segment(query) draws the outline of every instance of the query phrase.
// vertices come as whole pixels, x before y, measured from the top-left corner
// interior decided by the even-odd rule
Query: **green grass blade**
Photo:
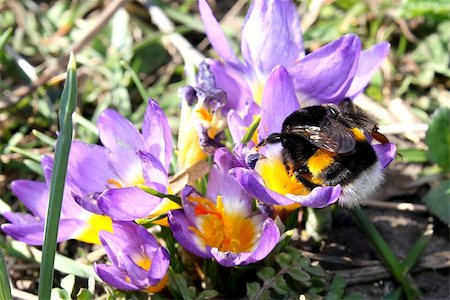
[[[39,131],[35,129],[33,129],[32,132],[32,134],[42,142],[47,145],[53,147],[55,146],[55,139],[54,139]]]
[[[433,229],[431,225],[430,224],[428,228],[414,245],[411,249],[402,263],[404,268],[404,274],[408,273],[413,267],[416,263],[425,249],[431,239],[433,233]]]
[[[69,155],[72,137],[72,114],[76,105],[77,86],[76,67],[75,60],[73,54],[71,53],[68,65],[66,81],[61,98],[61,105],[59,113],[60,134],[57,140],[54,162],[52,171],[49,200],[46,222],[43,249],[43,256],[40,273],[39,282],[39,299],[50,299],[53,280],[53,272],[57,238],[66,174]]]
[[[378,254],[382,259],[391,273],[402,287],[406,295],[407,299],[416,299],[422,295],[409,275],[404,275],[404,267],[397,259],[393,252],[372,223],[368,219],[361,209],[357,208],[351,210],[352,216],[369,239]]]
[[[14,28],[10,27],[0,36],[0,51],[2,50],[5,45],[8,41],[13,31],[13,29]]]
[[[256,116],[253,121],[249,127],[246,133],[241,142],[243,144],[247,144],[252,138],[258,127],[261,120],[260,116]]]
[[[148,96],[149,97],[147,92],[135,71],[134,71],[128,63],[122,60],[121,62],[120,60],[121,65],[131,74],[131,77],[143,101],[145,102],[148,100]]]
[[[11,288],[9,282],[9,278],[8,273],[6,267],[6,265],[2,251],[0,251],[0,299],[8,300],[10,299],[12,300]]]

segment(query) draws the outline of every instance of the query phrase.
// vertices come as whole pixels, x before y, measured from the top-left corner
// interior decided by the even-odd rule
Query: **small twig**
[[[405,202],[397,203],[372,200],[367,200],[369,201],[363,201],[361,206],[376,208],[390,209],[397,210],[405,211],[422,212],[427,212],[428,210],[426,206],[425,205],[409,203]]]
[[[381,265],[376,266],[371,266],[355,269],[345,270],[331,271],[335,274],[340,274],[346,281],[347,285],[353,285],[355,284],[372,282],[392,277],[388,271],[385,267]],[[414,273],[420,272],[429,269],[445,269],[450,267],[450,251],[444,251],[438,252],[425,256],[420,259],[416,267],[413,268],[412,271]]]

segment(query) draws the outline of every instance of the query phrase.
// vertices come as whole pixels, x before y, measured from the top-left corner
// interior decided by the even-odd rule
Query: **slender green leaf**
[[[7,270],[4,258],[3,253],[1,250],[0,253],[0,299],[8,300],[12,300],[11,289],[9,281],[8,271]]]
[[[121,62],[120,60],[121,65],[131,74],[131,77],[135,85],[138,90],[143,101],[145,102],[148,100],[149,96],[143,85],[135,71],[131,68],[129,64],[122,60]]]
[[[433,229],[430,225],[430,228],[426,230],[416,243],[414,245],[408,253],[406,257],[403,261],[402,263],[404,268],[404,274],[408,273],[413,267],[416,263],[420,256],[423,252],[431,239],[433,233]]]
[[[387,266],[391,273],[401,285],[408,299],[414,299],[418,298],[421,294],[411,277],[404,275],[404,267],[398,260],[395,256],[393,252],[384,240],[373,224],[369,220],[362,210],[357,208],[351,210],[354,220],[358,223],[359,227],[363,230],[365,234],[369,239],[377,252]]]
[[[41,141],[46,144],[52,147],[56,146],[55,145],[55,139],[54,139],[43,133],[37,130],[33,129],[31,133]]]
[[[13,31],[13,29],[12,27],[8,27],[10,28],[6,29],[0,37],[0,52],[3,49],[4,45],[8,42],[9,38],[11,35]]]
[[[62,200],[64,189],[67,167],[72,138],[72,115],[76,106],[77,84],[76,64],[73,54],[71,52],[67,70],[67,76],[61,99],[61,103],[59,115],[60,134],[57,139],[56,150],[52,172],[50,188],[49,203],[46,220],[43,250],[43,258],[40,272],[39,299],[50,299],[52,287],[55,257],[57,239],[59,223],[62,205]]]
[[[429,148],[427,155],[432,161],[436,163],[441,167],[444,172],[449,172],[450,170],[450,108],[442,108],[434,113],[425,138],[425,141]]]
[[[27,149],[20,148],[15,146],[12,146],[7,148],[8,150],[22,155],[34,161],[40,162],[41,158],[42,157],[38,154],[34,153]]]

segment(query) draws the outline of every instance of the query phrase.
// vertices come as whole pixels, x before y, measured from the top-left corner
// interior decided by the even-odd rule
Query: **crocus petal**
[[[223,266],[228,267],[236,266],[241,264],[241,262],[246,260],[250,257],[251,253],[247,252],[237,253],[228,251],[226,252],[219,251],[217,248],[212,248],[211,247],[210,252],[216,261]]]
[[[4,224],[0,227],[5,233],[9,235],[13,238],[20,241],[30,245],[43,245],[44,233],[45,221],[40,221],[35,223],[23,224]],[[73,238],[76,233],[81,227],[85,225],[83,221],[76,219],[60,219],[57,242],[65,241]]]
[[[140,161],[136,153],[139,150],[146,150],[142,136],[133,125],[131,122],[113,110],[107,109],[99,116],[97,123],[100,139],[104,146],[110,150],[110,162],[115,171],[126,183],[133,182],[141,171]]]
[[[373,147],[381,164],[382,167],[385,168],[390,164],[395,157],[396,155],[396,146],[392,143],[388,143],[384,144],[377,144],[373,145]]]
[[[136,219],[145,217],[150,214],[152,210],[156,208],[160,201],[160,199],[147,193],[136,187],[132,187],[130,188],[110,189],[106,191],[99,196],[98,203],[99,208],[107,215],[116,220],[128,221],[132,221]]]
[[[95,192],[102,192],[106,187],[106,183],[108,180],[116,177],[108,163],[107,157],[108,153],[107,148],[97,145],[86,144],[81,142],[73,142],[71,146],[68,168],[68,173],[81,189],[84,193]]]
[[[145,113],[142,128],[142,134],[148,148],[147,147],[148,152],[158,158],[165,168],[166,173],[168,173],[170,165],[170,161],[172,156],[172,136],[170,127],[166,116],[155,100],[150,99]]]
[[[300,107],[295,92],[294,86],[291,78],[285,68],[281,66],[275,67],[266,83],[264,90],[261,111],[261,120],[258,132],[260,142],[261,141],[270,134],[276,132],[281,132],[284,120],[295,111],[301,108]]]
[[[222,109],[223,114],[225,115],[232,109],[239,111],[243,109],[246,102],[252,101],[252,94],[246,81],[239,72],[236,72],[236,70],[223,63],[215,60],[207,59],[206,61],[210,67],[210,69],[214,74],[216,82],[216,87],[225,91],[227,95],[227,99],[225,105]]]
[[[128,276],[130,281],[137,286],[143,288],[147,286],[148,286],[147,271],[141,267],[137,265],[126,251],[126,248],[125,250],[120,252],[118,256],[118,259],[120,263],[120,266],[124,268]]]
[[[35,223],[35,222],[39,221],[36,217],[30,214],[26,213],[4,212],[6,213],[3,213],[3,217],[6,219],[11,223],[18,225],[23,225],[31,223]]]
[[[11,187],[13,192],[26,207],[36,216],[43,219],[46,215],[48,205],[48,201],[49,197],[48,190],[46,183],[42,182],[27,180],[16,180],[11,183]]]
[[[170,256],[168,252],[165,248],[161,247],[159,247],[153,254],[152,263],[150,268],[148,272],[148,276],[149,284],[153,286],[157,284],[163,279],[167,272],[170,262]]]
[[[234,52],[229,45],[227,40],[217,20],[214,16],[206,0],[200,0],[199,5],[200,15],[204,25],[205,25],[205,31],[209,41],[215,50],[226,62],[239,68],[242,65]]]
[[[224,172],[228,172],[231,169],[237,167],[242,167],[243,165],[238,161],[236,157],[229,152],[229,150],[224,147],[222,148],[217,149],[214,155],[214,162],[220,170]]]
[[[236,168],[232,170],[241,186],[251,195],[257,199],[267,204],[278,205],[288,205],[296,203],[309,207],[320,208],[327,206],[337,201],[340,195],[341,190],[341,186],[329,187],[318,187],[312,190],[311,193],[305,196],[293,195],[288,195],[284,196],[273,191],[267,188],[263,185],[262,180],[257,173],[252,170],[241,168]]]
[[[263,73],[268,74],[276,65],[291,66],[295,61],[303,56],[302,40],[298,15],[294,4],[290,1],[280,1],[272,0],[270,1],[253,1],[245,20],[242,31],[242,38],[241,42],[242,54],[246,62]]]
[[[191,227],[182,210],[173,210],[168,212],[168,219],[170,227],[175,238],[179,243],[183,247],[188,251],[200,257],[207,258],[211,258],[211,254],[204,249],[199,246],[198,239],[192,230],[188,229]]]
[[[309,54],[289,68],[289,72],[294,82],[295,88],[300,94],[300,101],[314,101],[320,104],[325,103],[337,103],[343,99],[351,83],[356,72],[360,52],[361,44],[360,40],[355,34],[348,34],[332,42]]]
[[[147,152],[139,151],[138,155],[141,160],[142,164],[142,169],[144,178],[146,182],[152,182],[157,183],[162,186],[168,186],[168,174],[165,168],[159,159]]]
[[[124,149],[132,149],[136,151],[141,149],[144,150],[144,142],[141,135],[131,122],[115,111],[110,109],[107,109],[102,112],[98,119],[97,123],[100,139],[103,145],[113,151],[121,151]]]
[[[140,288],[133,284],[129,282],[126,273],[122,271],[111,265],[101,264],[94,263],[94,269],[97,274],[102,280],[116,288],[123,290],[139,290]]]
[[[117,258],[117,254],[125,249],[126,249],[128,254],[132,256],[136,256],[141,253],[143,245],[145,245],[155,250],[160,246],[154,237],[144,228],[132,222],[113,221],[113,233],[105,231],[100,231],[99,236],[101,241],[109,258],[115,265],[119,264]]]
[[[358,64],[358,68],[356,72],[355,76],[345,97],[353,98],[363,91],[371,79],[374,73],[379,67],[388,54],[389,53],[390,45],[388,42],[383,42],[378,44],[367,50],[361,52]]]
[[[259,243],[255,250],[251,253],[250,257],[245,260],[242,264],[247,264],[255,262],[264,259],[273,249],[278,243],[280,238],[280,234],[279,230],[277,226],[273,220],[269,218],[267,218],[263,225],[263,229],[261,234]]]
[[[80,196],[73,193],[72,192],[72,196],[76,203],[85,209],[95,214],[102,215],[103,211],[98,207],[98,203],[97,202],[98,198],[101,193],[95,192],[94,193],[90,193],[83,195],[85,196]]]
[[[251,122],[245,122],[245,120],[240,117],[238,112],[234,110],[230,110],[227,116],[227,121],[233,141],[237,143],[241,141],[245,135]]]

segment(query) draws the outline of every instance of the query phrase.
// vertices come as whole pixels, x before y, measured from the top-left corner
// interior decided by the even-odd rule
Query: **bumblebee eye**
[[[249,168],[254,169],[259,158],[259,154],[257,153],[252,153],[248,155],[247,155],[245,159],[246,163],[247,164]]]

